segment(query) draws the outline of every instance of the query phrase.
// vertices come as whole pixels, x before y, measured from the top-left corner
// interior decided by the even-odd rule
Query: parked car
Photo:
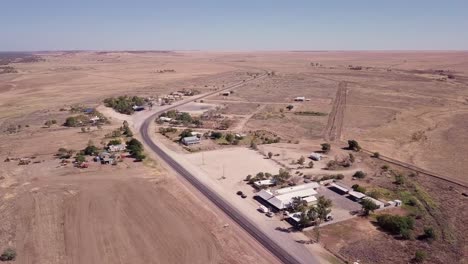
[[[271,217],[275,216],[274,215],[274,213],[270,211],[267,213],[266,212],[266,216]]]
[[[270,211],[266,206],[260,205],[258,209],[260,212],[264,213],[268,213]]]

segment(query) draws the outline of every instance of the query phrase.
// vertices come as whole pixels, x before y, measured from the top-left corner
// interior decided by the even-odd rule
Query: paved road
[[[199,191],[231,218],[267,249],[281,261],[290,264],[303,263],[287,251],[265,234],[253,223],[248,219],[239,211],[209,187],[205,185],[192,174],[182,166],[162,149],[154,143],[149,135],[149,128],[155,117],[166,111],[205,97],[227,90],[231,90],[239,87],[251,81],[265,77],[266,73],[262,75],[228,87],[224,89],[197,97],[190,101],[185,101],[155,113],[144,121],[144,122],[140,128],[140,132],[144,141],[149,147],[153,151],[164,161],[169,165],[181,176],[195,187]],[[319,263],[312,259],[306,263]]]

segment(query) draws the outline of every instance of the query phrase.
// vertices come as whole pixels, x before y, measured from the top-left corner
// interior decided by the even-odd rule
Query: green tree
[[[88,146],[83,150],[83,152],[86,156],[87,155],[92,156],[90,155],[95,155],[97,154],[99,150],[96,146],[92,145]]]
[[[121,139],[113,139],[109,141],[107,145],[109,146],[114,145],[118,145],[122,144],[122,143]]]
[[[379,208],[374,202],[369,199],[363,199],[362,204],[362,209],[364,213],[365,216],[367,216],[371,213],[369,212],[373,212]]]
[[[180,140],[184,139],[183,138],[192,136],[192,130],[190,129],[186,129],[182,131],[180,135]]]
[[[357,184],[354,184],[352,187],[353,190],[357,192],[365,193],[366,192],[366,188]]]
[[[79,164],[80,164],[86,161],[86,159],[84,155],[80,154],[79,154],[75,157],[75,161]]]
[[[325,143],[321,144],[322,151],[325,153],[328,153],[331,149],[331,145],[328,143]]]
[[[395,184],[399,185],[403,185],[405,182],[405,177],[401,174],[397,174],[395,177]]]

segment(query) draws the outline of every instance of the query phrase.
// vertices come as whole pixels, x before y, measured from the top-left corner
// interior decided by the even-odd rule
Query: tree
[[[373,155],[374,158],[380,158],[380,153],[378,152],[374,152]]]
[[[139,152],[134,155],[132,156],[134,157],[136,161],[141,161],[145,159],[146,157],[146,155],[142,154],[144,153]]]
[[[322,151],[325,153],[328,153],[331,149],[331,145],[328,143],[325,143],[321,144]]]
[[[380,207],[374,203],[374,202],[369,199],[363,199],[362,204],[362,210],[364,211],[364,215],[367,216],[371,213],[369,212],[373,212]]]
[[[288,105],[286,108],[290,111],[295,107],[292,105]]]
[[[0,255],[0,261],[11,261],[15,260],[16,256],[16,251],[14,249],[8,248]]]
[[[288,171],[283,169],[284,168],[280,168],[279,171],[279,173],[277,175],[273,176],[273,178],[277,184],[282,184],[288,180],[291,176],[289,172]]]
[[[180,140],[184,139],[183,138],[192,136],[192,130],[190,129],[186,129],[182,131],[180,135]]]
[[[122,143],[120,139],[113,139],[109,141],[107,145],[109,146],[114,145],[120,145]]]
[[[303,165],[305,161],[305,160],[304,156],[301,156],[297,161],[298,164]]]
[[[313,168],[314,166],[314,162],[312,161],[311,160],[308,164],[309,169],[310,168]]]
[[[291,211],[294,212],[302,212],[304,215],[308,208],[307,206],[307,202],[300,197],[293,197],[291,202],[289,206]]]
[[[219,132],[215,131],[211,133],[211,137],[214,139],[218,139],[222,138],[223,135],[222,132]]]
[[[89,156],[97,154],[99,150],[96,146],[92,145],[90,145],[86,147],[83,151],[84,154]]]
[[[355,161],[355,156],[351,153],[349,153],[349,161],[352,163],[356,162]]]
[[[326,220],[327,216],[329,215],[331,211],[330,207],[332,206],[332,202],[331,200],[326,198],[323,196],[319,196],[317,200],[317,202],[316,206],[315,206],[318,218],[318,219],[322,220]]]
[[[348,140],[348,148],[349,150],[360,151],[361,148],[359,144],[356,140]]]
[[[268,152],[268,158],[271,159],[273,155],[273,153],[272,152]]]
[[[426,252],[425,252],[421,250],[417,250],[415,253],[414,259],[412,260],[417,263],[421,263],[425,261],[426,257],[427,257]]]
[[[382,214],[377,216],[377,223],[382,229],[395,235],[400,235],[405,232],[407,232],[404,230],[412,230],[414,226],[414,221],[411,217],[407,216],[403,216],[386,214]]]
[[[143,146],[141,142],[134,138],[133,138],[125,144],[127,144],[127,150],[131,153],[138,153],[143,151]]]

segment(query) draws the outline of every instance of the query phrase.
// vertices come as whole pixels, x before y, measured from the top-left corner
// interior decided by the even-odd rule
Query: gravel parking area
[[[332,210],[332,214],[335,220],[321,224],[323,225],[332,224],[338,222],[347,220],[354,217],[351,213],[353,211],[362,209],[360,204],[349,199],[345,195],[341,195],[331,190],[324,186],[317,190],[318,195],[322,195],[329,199],[333,202]]]

